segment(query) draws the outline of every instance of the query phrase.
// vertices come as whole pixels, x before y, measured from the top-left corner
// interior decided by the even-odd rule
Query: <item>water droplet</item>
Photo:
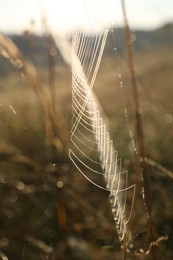
[[[142,198],[145,199],[145,196],[144,187],[142,187]]]
[[[57,183],[57,187],[60,188],[61,188],[65,185],[64,184],[62,181],[58,181]]]
[[[129,246],[130,249],[134,248],[134,244],[132,243],[130,243]]]
[[[23,65],[23,64],[22,60],[18,59],[16,59],[15,62],[15,67],[18,69],[22,69]]]
[[[132,42],[136,41],[136,36],[133,32],[131,35],[131,40]]]
[[[16,186],[17,189],[21,191],[25,188],[25,184],[22,182],[21,181],[17,181]]]
[[[116,217],[114,217],[115,222],[118,221],[118,218]]]
[[[140,247],[139,252],[143,254],[144,252],[145,251],[141,248]]]
[[[128,254],[131,253],[130,249],[128,248],[127,247],[126,251]]]
[[[123,85],[123,81],[120,81],[120,86],[122,89]]]

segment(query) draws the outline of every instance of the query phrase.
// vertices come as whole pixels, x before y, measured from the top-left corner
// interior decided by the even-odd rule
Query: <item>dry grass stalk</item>
[[[128,64],[130,72],[132,85],[132,91],[134,104],[135,114],[135,118],[136,142],[137,150],[135,154],[134,155],[134,165],[136,178],[136,187],[138,187],[138,182],[141,170],[143,184],[144,188],[144,196],[147,213],[149,221],[150,231],[150,241],[153,242],[156,240],[155,236],[153,219],[152,218],[152,210],[151,197],[150,186],[149,182],[146,162],[145,157],[145,153],[144,140],[142,123],[140,105],[138,92],[137,81],[136,73],[135,69],[133,52],[132,47],[131,35],[127,18],[125,4],[124,0],[121,0],[122,9],[123,13],[125,30],[125,37],[127,46],[128,60]],[[150,254],[152,255],[153,260],[156,259],[156,248],[155,244],[153,244],[150,250]],[[141,168],[140,165],[140,157],[141,159]],[[132,222],[131,225],[133,224]],[[128,236],[127,239],[128,241]]]
[[[24,59],[21,54],[20,51],[14,43],[14,42],[4,35],[0,34],[0,52],[4,57],[10,61],[10,63],[22,73],[28,81],[36,93],[39,98],[42,109],[44,113],[44,122],[46,135],[48,143],[52,144],[56,147],[57,151],[61,153],[67,150],[68,142],[68,136],[65,125],[64,121],[60,113],[56,110],[54,105],[52,103],[52,99],[49,92],[44,84],[40,80],[38,72],[36,68],[32,63],[25,60]]]

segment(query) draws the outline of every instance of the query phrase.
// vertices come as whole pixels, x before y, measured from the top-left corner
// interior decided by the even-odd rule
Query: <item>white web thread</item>
[[[90,28],[86,30],[79,28],[76,31],[73,36],[72,47],[72,53],[70,44],[66,39],[54,32],[54,39],[64,59],[72,68],[72,106],[73,112],[71,135],[72,148],[69,151],[69,156],[76,167],[83,176],[94,185],[106,191],[110,192],[110,202],[116,225],[117,232],[119,236],[120,241],[123,241],[132,213],[135,193],[135,184],[128,186],[128,172],[121,169],[121,159],[118,159],[118,152],[114,150],[113,143],[108,132],[102,116],[102,109],[93,91],[92,90],[99,67],[106,41],[108,30],[102,31],[102,33],[94,33],[93,23],[89,23]],[[106,187],[100,186],[87,176],[87,172],[104,176]],[[130,204],[128,201],[128,192],[130,192],[131,196]],[[88,31],[92,32],[92,38],[88,36]],[[130,210],[126,210],[129,203],[130,205]],[[101,170],[97,170],[99,165],[101,166]]]
[[[125,235],[127,229],[127,225],[130,219],[132,213],[135,190],[135,185],[128,186],[128,172],[121,169],[121,159],[118,159],[118,152],[114,150],[113,143],[100,112],[98,102],[92,90],[94,84],[101,60],[108,32],[108,30],[104,30],[100,35],[96,34],[96,35],[89,36],[86,31],[82,29],[77,29],[73,37],[72,56],[72,103],[73,113],[71,135],[71,139],[73,146],[73,148],[69,150],[69,155],[73,163],[82,174],[86,178],[95,185],[110,192],[110,201],[120,241],[122,241]],[[100,174],[104,176],[106,187],[102,187],[93,181],[84,173],[84,169],[94,173]],[[130,190],[132,193],[132,199],[130,211],[127,216],[126,210],[127,202],[127,195]],[[92,158],[93,152],[97,153],[98,157],[96,160]],[[97,170],[99,164],[101,167],[101,171]]]
[[[15,117],[15,122],[17,118],[17,121],[21,121],[19,116],[15,109],[10,103],[7,99],[8,98],[3,97],[2,93],[1,95],[0,102],[0,111],[1,113],[1,109],[10,110],[10,114],[12,111],[12,113]],[[22,121],[22,124],[21,122],[13,123],[6,121],[8,122],[2,121],[0,121],[0,125],[14,128],[20,128],[24,130],[27,130],[27,128]]]

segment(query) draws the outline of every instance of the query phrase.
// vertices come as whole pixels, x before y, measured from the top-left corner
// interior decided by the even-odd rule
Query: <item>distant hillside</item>
[[[15,35],[7,35],[17,46],[19,49],[24,59],[31,60],[37,67],[44,68],[48,67],[50,62],[56,62],[56,64],[65,64],[62,57],[60,52],[59,51],[56,47],[54,42],[51,36],[42,36],[30,34],[29,32],[26,32],[22,34],[24,35],[13,34]],[[5,74],[9,72],[11,67],[8,62],[4,62],[4,58],[0,56],[0,74]]]
[[[59,63],[63,62],[63,59],[61,55],[57,49],[53,40],[51,36],[40,36],[31,34],[28,32],[24,32],[24,34],[22,35],[9,35],[9,36],[15,43],[18,47],[25,58],[30,58],[34,60],[34,59],[41,64],[44,65],[46,63],[45,59],[47,59],[48,53],[56,49],[57,52],[56,57],[56,61]]]
[[[43,68],[48,66],[49,60],[48,53],[51,51],[55,52],[55,45],[51,37],[42,37],[37,35],[33,35],[26,31],[23,35],[8,35],[16,44],[25,58],[30,59],[38,66]],[[169,46],[173,45],[173,24],[167,24],[162,27],[155,30],[146,31],[142,30],[137,30],[132,32],[133,45],[134,51],[141,52],[148,50],[152,50],[154,48],[164,46]],[[106,44],[105,53],[107,55],[112,55],[113,48],[116,46],[120,55],[123,51],[124,52],[126,44],[124,38],[124,28],[118,28],[114,29],[111,29],[109,35],[108,40]],[[64,64],[63,59],[59,51],[56,49],[57,53],[55,57],[56,63]],[[2,66],[2,57],[0,60],[0,74],[4,73],[9,70],[7,70],[4,64]]]
[[[134,42],[134,48],[138,50],[148,49],[151,48],[163,45],[172,45],[173,43],[173,24],[167,24],[162,27],[158,29],[151,31],[143,31],[139,30],[134,32],[135,36],[136,34],[136,39]]]
[[[151,50],[153,48],[169,45],[169,46],[173,45],[173,24],[166,24],[164,26],[154,30],[136,30],[131,32],[132,36],[133,46],[134,51],[138,51],[138,52],[147,50]],[[119,53],[123,52],[125,50],[126,46],[124,35],[124,29],[122,28],[118,28],[110,30],[109,37],[106,47],[106,50],[107,54],[111,53],[112,51],[112,46],[116,44],[117,50],[118,48]]]

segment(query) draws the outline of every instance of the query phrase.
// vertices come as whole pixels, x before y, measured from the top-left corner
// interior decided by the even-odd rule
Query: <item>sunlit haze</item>
[[[121,1],[119,0],[61,0],[7,0],[0,2],[0,14],[1,20],[0,27],[0,31],[5,32],[21,32],[27,29],[31,29],[37,32],[41,32],[42,28],[42,17],[45,15],[48,27],[55,31],[62,33],[68,33],[74,26],[78,25],[83,26],[90,23],[92,24],[92,16],[98,24],[105,27],[112,25],[121,26],[122,24],[122,18]],[[148,29],[158,27],[164,23],[172,22],[173,18],[173,0],[168,0],[166,2],[162,0],[152,0],[148,1],[144,0],[126,0],[126,9],[130,25],[134,28],[139,28]]]

